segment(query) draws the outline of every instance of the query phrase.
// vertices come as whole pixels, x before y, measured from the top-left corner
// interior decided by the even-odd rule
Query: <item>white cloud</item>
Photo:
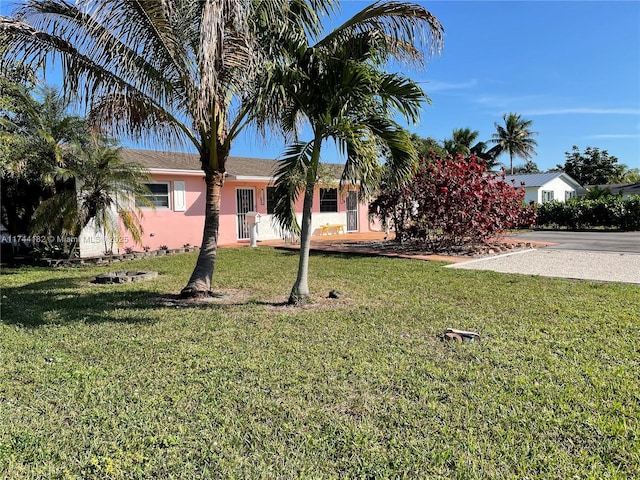
[[[636,138],[640,139],[640,134],[636,133],[634,134],[603,134],[591,135],[587,138],[602,139],[632,139]]]
[[[584,114],[591,115],[640,115],[640,109],[628,108],[601,108],[582,107],[578,108],[559,108],[537,109],[522,112],[523,115],[531,116],[540,115],[580,115]]]
[[[545,97],[538,95],[507,96],[500,95],[484,95],[474,98],[474,102],[485,106],[505,108],[510,108],[517,107],[523,104],[529,104],[533,102],[538,103]]]
[[[475,87],[478,83],[477,79],[472,79],[465,82],[439,82],[441,81],[426,82],[425,89],[428,92],[426,93],[438,91],[457,90],[461,90],[468,89]]]

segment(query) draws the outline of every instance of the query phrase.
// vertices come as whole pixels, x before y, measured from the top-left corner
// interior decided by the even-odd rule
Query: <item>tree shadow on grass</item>
[[[66,325],[76,323],[104,323],[109,322],[129,324],[151,324],[159,321],[162,317],[160,312],[164,309],[187,308],[194,309],[224,309],[250,305],[272,307],[285,305],[280,302],[271,302],[258,300],[251,296],[250,292],[229,290],[216,291],[210,299],[198,301],[180,299],[179,294],[148,291],[141,283],[138,289],[129,285],[91,285],[88,278],[62,278],[40,281],[17,287],[3,287],[0,320],[2,324],[34,328],[49,325]]]
[[[376,257],[381,256],[380,253],[369,250],[359,250],[344,248],[346,249],[332,249],[320,247],[314,247],[312,246],[309,252],[310,257],[336,257],[348,259],[353,259],[365,257]],[[300,253],[298,249],[292,249],[285,247],[275,247],[283,256],[298,257]]]
[[[158,305],[151,304],[148,300],[152,293],[144,289],[137,290],[121,288],[121,285],[90,287],[86,278],[63,278],[40,281],[17,287],[3,287],[2,292],[1,322],[8,325],[19,325],[27,327],[37,327],[49,324],[63,325],[76,322],[89,323],[115,322],[120,323],[154,323],[157,319],[157,315],[146,315],[138,313],[142,309],[157,309]],[[132,315],[122,315],[122,310],[131,309]]]
[[[234,289],[216,289],[209,297],[197,298],[181,298],[179,294],[163,293],[154,294],[149,297],[149,301],[158,306],[170,308],[187,308],[208,309],[215,308],[219,309],[254,306],[274,308],[281,307],[292,307],[286,300],[276,301],[260,300],[254,297],[250,291]]]

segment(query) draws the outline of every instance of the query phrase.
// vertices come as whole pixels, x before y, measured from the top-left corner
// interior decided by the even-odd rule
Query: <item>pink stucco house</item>
[[[144,208],[143,225],[144,232],[142,245],[133,245],[124,231],[121,235],[125,241],[120,248],[130,247],[139,250],[144,246],[154,249],[164,246],[177,249],[187,244],[200,246],[204,223],[205,193],[204,174],[200,167],[198,156],[194,154],[127,149],[122,149],[123,161],[139,163],[148,169],[153,179],[149,186],[153,194],[150,198],[155,205],[156,209]],[[239,157],[230,157],[227,162],[227,173],[222,191],[219,245],[230,245],[249,241],[249,230],[246,220],[246,212],[256,211],[261,215],[257,237],[262,240],[280,239],[286,236],[273,221],[272,211],[273,199],[273,175],[277,162],[273,160]],[[314,234],[327,233],[327,225],[343,227],[345,233],[379,230],[369,223],[367,205],[358,202],[356,185],[339,190],[338,181],[342,166],[336,164],[333,168],[336,173],[335,182],[317,187],[314,201],[313,218]],[[302,212],[302,197],[296,210]]]

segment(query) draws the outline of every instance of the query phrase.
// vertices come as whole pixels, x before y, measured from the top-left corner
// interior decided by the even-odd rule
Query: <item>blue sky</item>
[[[403,73],[420,82],[433,103],[425,107],[418,125],[408,127],[411,131],[440,140],[451,136],[452,129],[467,127],[480,132],[479,140],[487,140],[495,130],[494,122],[502,122],[502,114],[513,112],[533,121],[532,130],[539,132],[536,162],[542,170],[564,163],[566,152],[576,145],[582,150],[588,146],[604,148],[630,168],[640,168],[640,1],[464,1],[449,0],[420,2],[440,20],[446,30],[443,52],[429,61],[424,71],[407,71]],[[266,142],[248,130],[233,145],[231,155],[276,158],[283,150],[282,142],[276,138]],[[342,1],[343,11],[338,20],[344,20],[369,3],[365,1]],[[342,161],[334,149],[326,148],[322,160],[332,162]],[[8,13],[10,0],[0,0],[0,12]]]
[[[423,137],[430,136],[440,140],[450,136],[453,129],[466,127],[479,131],[481,140],[487,140],[495,130],[494,122],[502,122],[502,114],[513,112],[533,121],[532,129],[537,132],[537,155],[534,160],[542,170],[564,163],[566,152],[576,145],[582,149],[591,146],[607,150],[630,168],[640,168],[640,1],[449,1],[420,2],[438,18],[445,28],[445,44],[441,55],[430,60],[423,72],[404,72],[422,85],[433,103],[424,109],[419,125],[408,127]],[[267,145],[250,135],[236,141],[231,154],[251,156],[278,156],[282,146],[273,141]],[[368,4],[361,1],[343,1],[343,18]],[[334,150],[327,150],[324,161],[337,161]],[[506,155],[499,160],[508,162]]]

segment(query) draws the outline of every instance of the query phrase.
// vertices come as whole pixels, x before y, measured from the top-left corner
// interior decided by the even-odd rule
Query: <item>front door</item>
[[[356,191],[350,190],[347,192],[346,203],[347,225],[347,232],[354,232],[358,231],[358,202],[357,195]]]
[[[249,232],[249,228],[246,221],[246,212],[255,211],[254,192],[253,188],[239,188],[236,190],[237,220],[237,236],[238,240],[248,240],[250,237]]]

